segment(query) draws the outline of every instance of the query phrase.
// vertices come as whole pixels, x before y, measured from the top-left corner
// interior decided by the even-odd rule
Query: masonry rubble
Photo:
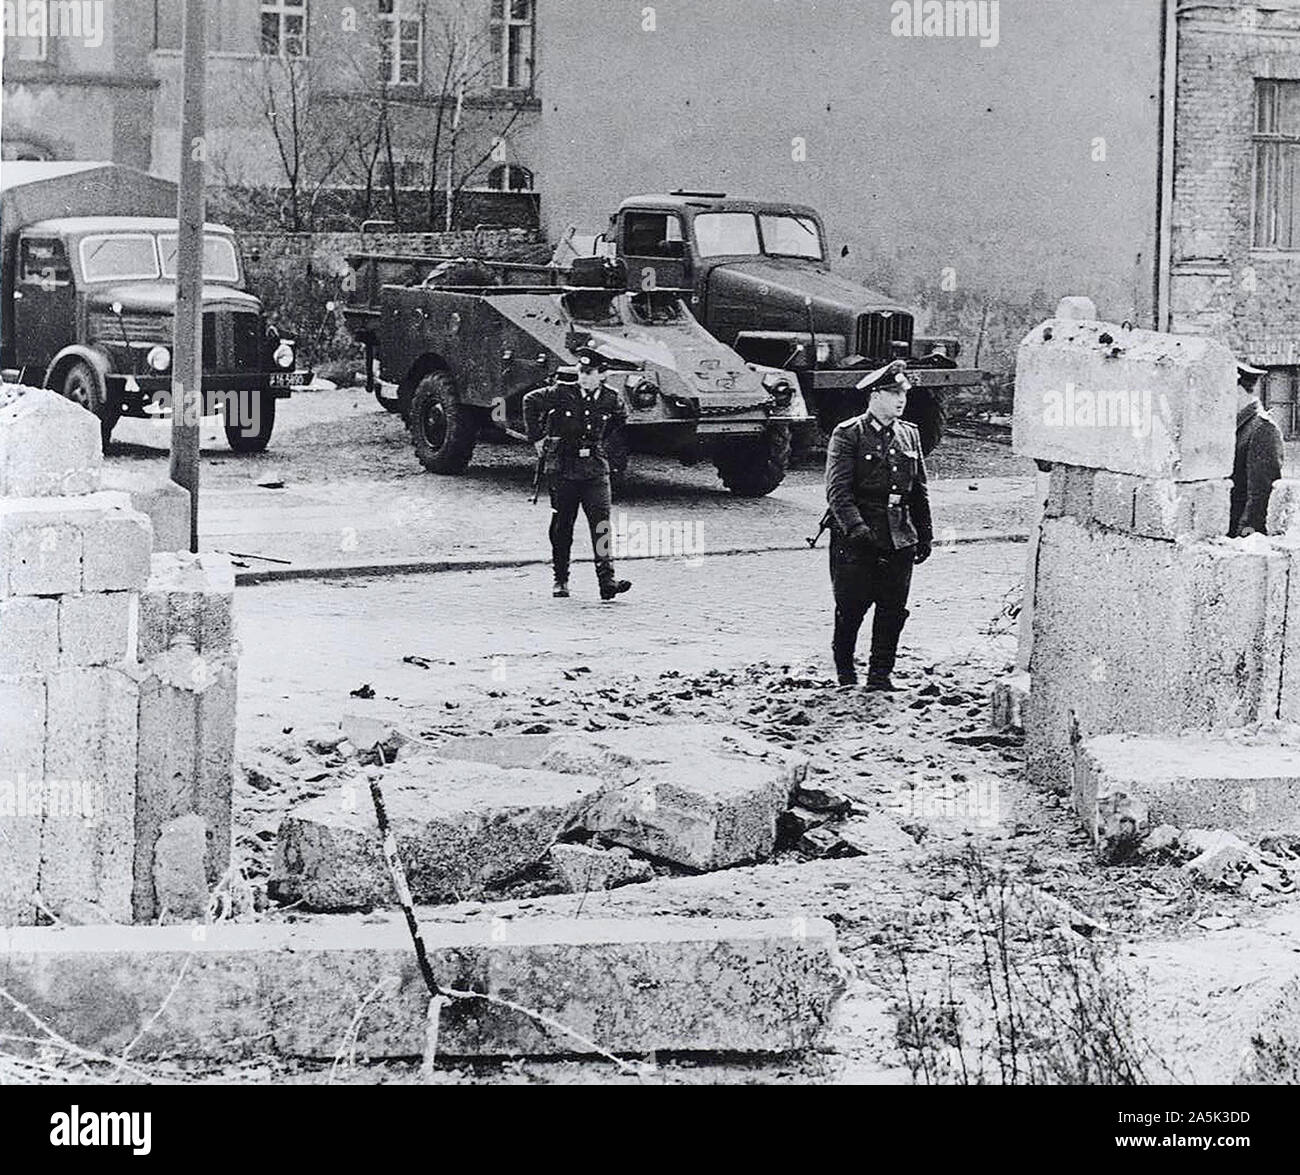
[[[1023,715],[1030,777],[1073,795],[1077,810],[1104,858],[1125,854],[1160,822],[1256,831],[1263,812],[1281,828],[1296,828],[1300,812],[1290,801],[1300,770],[1270,724],[1300,717],[1300,685],[1292,649],[1300,640],[1300,577],[1294,573],[1300,536],[1291,536],[1295,492],[1283,485],[1273,510],[1276,538],[1226,539],[1236,409],[1235,362],[1229,350],[1211,340],[1135,330],[1119,324],[1053,319],[1030,330],[1018,353],[1013,445],[1018,454],[1052,464],[1032,583],[1032,632]],[[1251,786],[1262,807],[1249,812],[1230,798]],[[1241,727],[1261,732],[1249,749],[1234,732]],[[1202,759],[1189,763],[1185,748],[1194,746]]]
[[[230,620],[233,574],[219,556],[157,551],[159,541],[179,541],[181,508],[188,540],[188,498],[181,489],[106,489],[97,418],[49,390],[6,386],[0,400],[0,829],[8,849],[0,858],[0,925],[31,924],[43,918],[121,923],[157,917],[156,876],[174,880],[178,827],[191,847],[202,820],[204,883],[214,884],[230,861],[230,788],[233,772],[235,650]],[[207,903],[194,890],[191,876],[186,904],[190,912]],[[161,863],[154,852],[165,825],[170,829]]]

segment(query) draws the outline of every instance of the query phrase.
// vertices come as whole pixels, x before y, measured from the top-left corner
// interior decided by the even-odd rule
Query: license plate
[[[578,457],[583,458],[589,457],[591,454],[591,448],[580,448],[577,452]]]
[[[269,375],[269,386],[273,388],[290,388],[294,386],[297,374],[293,372],[276,372]]]

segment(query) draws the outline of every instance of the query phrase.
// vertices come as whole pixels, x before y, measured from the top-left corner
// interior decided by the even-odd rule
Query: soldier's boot
[[[910,612],[906,609],[894,611],[877,608],[873,622],[872,641],[867,680],[867,690],[881,692],[896,692],[897,688],[892,681],[892,673],[896,662],[897,650],[903,627]]]
[[[839,685],[845,686],[859,684],[855,664],[855,652],[861,620],[856,623],[838,606],[836,610],[832,642],[832,653]]]
[[[558,598],[568,598],[570,594],[567,579],[562,579],[557,576],[554,581],[553,585],[552,596]]]
[[[600,599],[604,602],[612,601],[615,597],[628,591],[632,585],[630,581],[615,578],[612,560],[598,559],[596,563],[596,573],[598,578]]]

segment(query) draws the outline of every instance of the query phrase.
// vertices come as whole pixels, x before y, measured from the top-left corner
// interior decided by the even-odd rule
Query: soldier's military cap
[[[896,360],[869,373],[856,384],[856,388],[860,390],[876,389],[887,386],[900,386],[906,389],[910,386],[904,374],[907,364],[902,360]]]
[[[1251,365],[1242,359],[1238,359],[1236,363],[1238,382],[1252,385],[1262,376],[1266,374],[1265,370]]]
[[[597,371],[606,371],[610,365],[610,359],[594,347],[586,346],[576,350],[575,355],[579,368],[593,369]]]

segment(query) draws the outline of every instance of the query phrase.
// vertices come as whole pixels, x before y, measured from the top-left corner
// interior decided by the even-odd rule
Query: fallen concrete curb
[[[33,1026],[12,1001],[69,1040],[112,1057],[131,1044],[131,1059],[180,1056],[231,1059],[268,1053],[331,1060],[355,1040],[357,1057],[418,1057],[423,1053],[428,999],[403,921],[397,917],[326,916],[293,923],[161,927],[139,926],[28,927],[0,930],[1,1031],[30,1037]],[[663,917],[630,919],[497,919],[481,924],[424,923],[424,936],[439,984],[496,995],[553,1018],[612,1052],[707,1051],[774,1053],[804,1050],[818,1043],[843,984],[832,925],[817,917],[750,921]],[[540,1056],[583,1053],[580,1043],[518,1012],[477,999],[453,1001],[441,1014],[440,1057]]]
[[[254,586],[284,581],[485,571],[550,565],[548,556],[473,559],[381,560],[349,563],[278,566],[236,571],[235,580],[237,586]],[[936,544],[937,549],[962,545],[1028,542],[1027,532],[974,532],[957,536]],[[675,562],[773,552],[808,551],[806,544],[774,544],[712,550],[699,555],[670,559]],[[630,555],[621,557],[621,562],[639,562],[666,558],[652,555]],[[574,564],[589,564],[591,559],[575,558]]]

